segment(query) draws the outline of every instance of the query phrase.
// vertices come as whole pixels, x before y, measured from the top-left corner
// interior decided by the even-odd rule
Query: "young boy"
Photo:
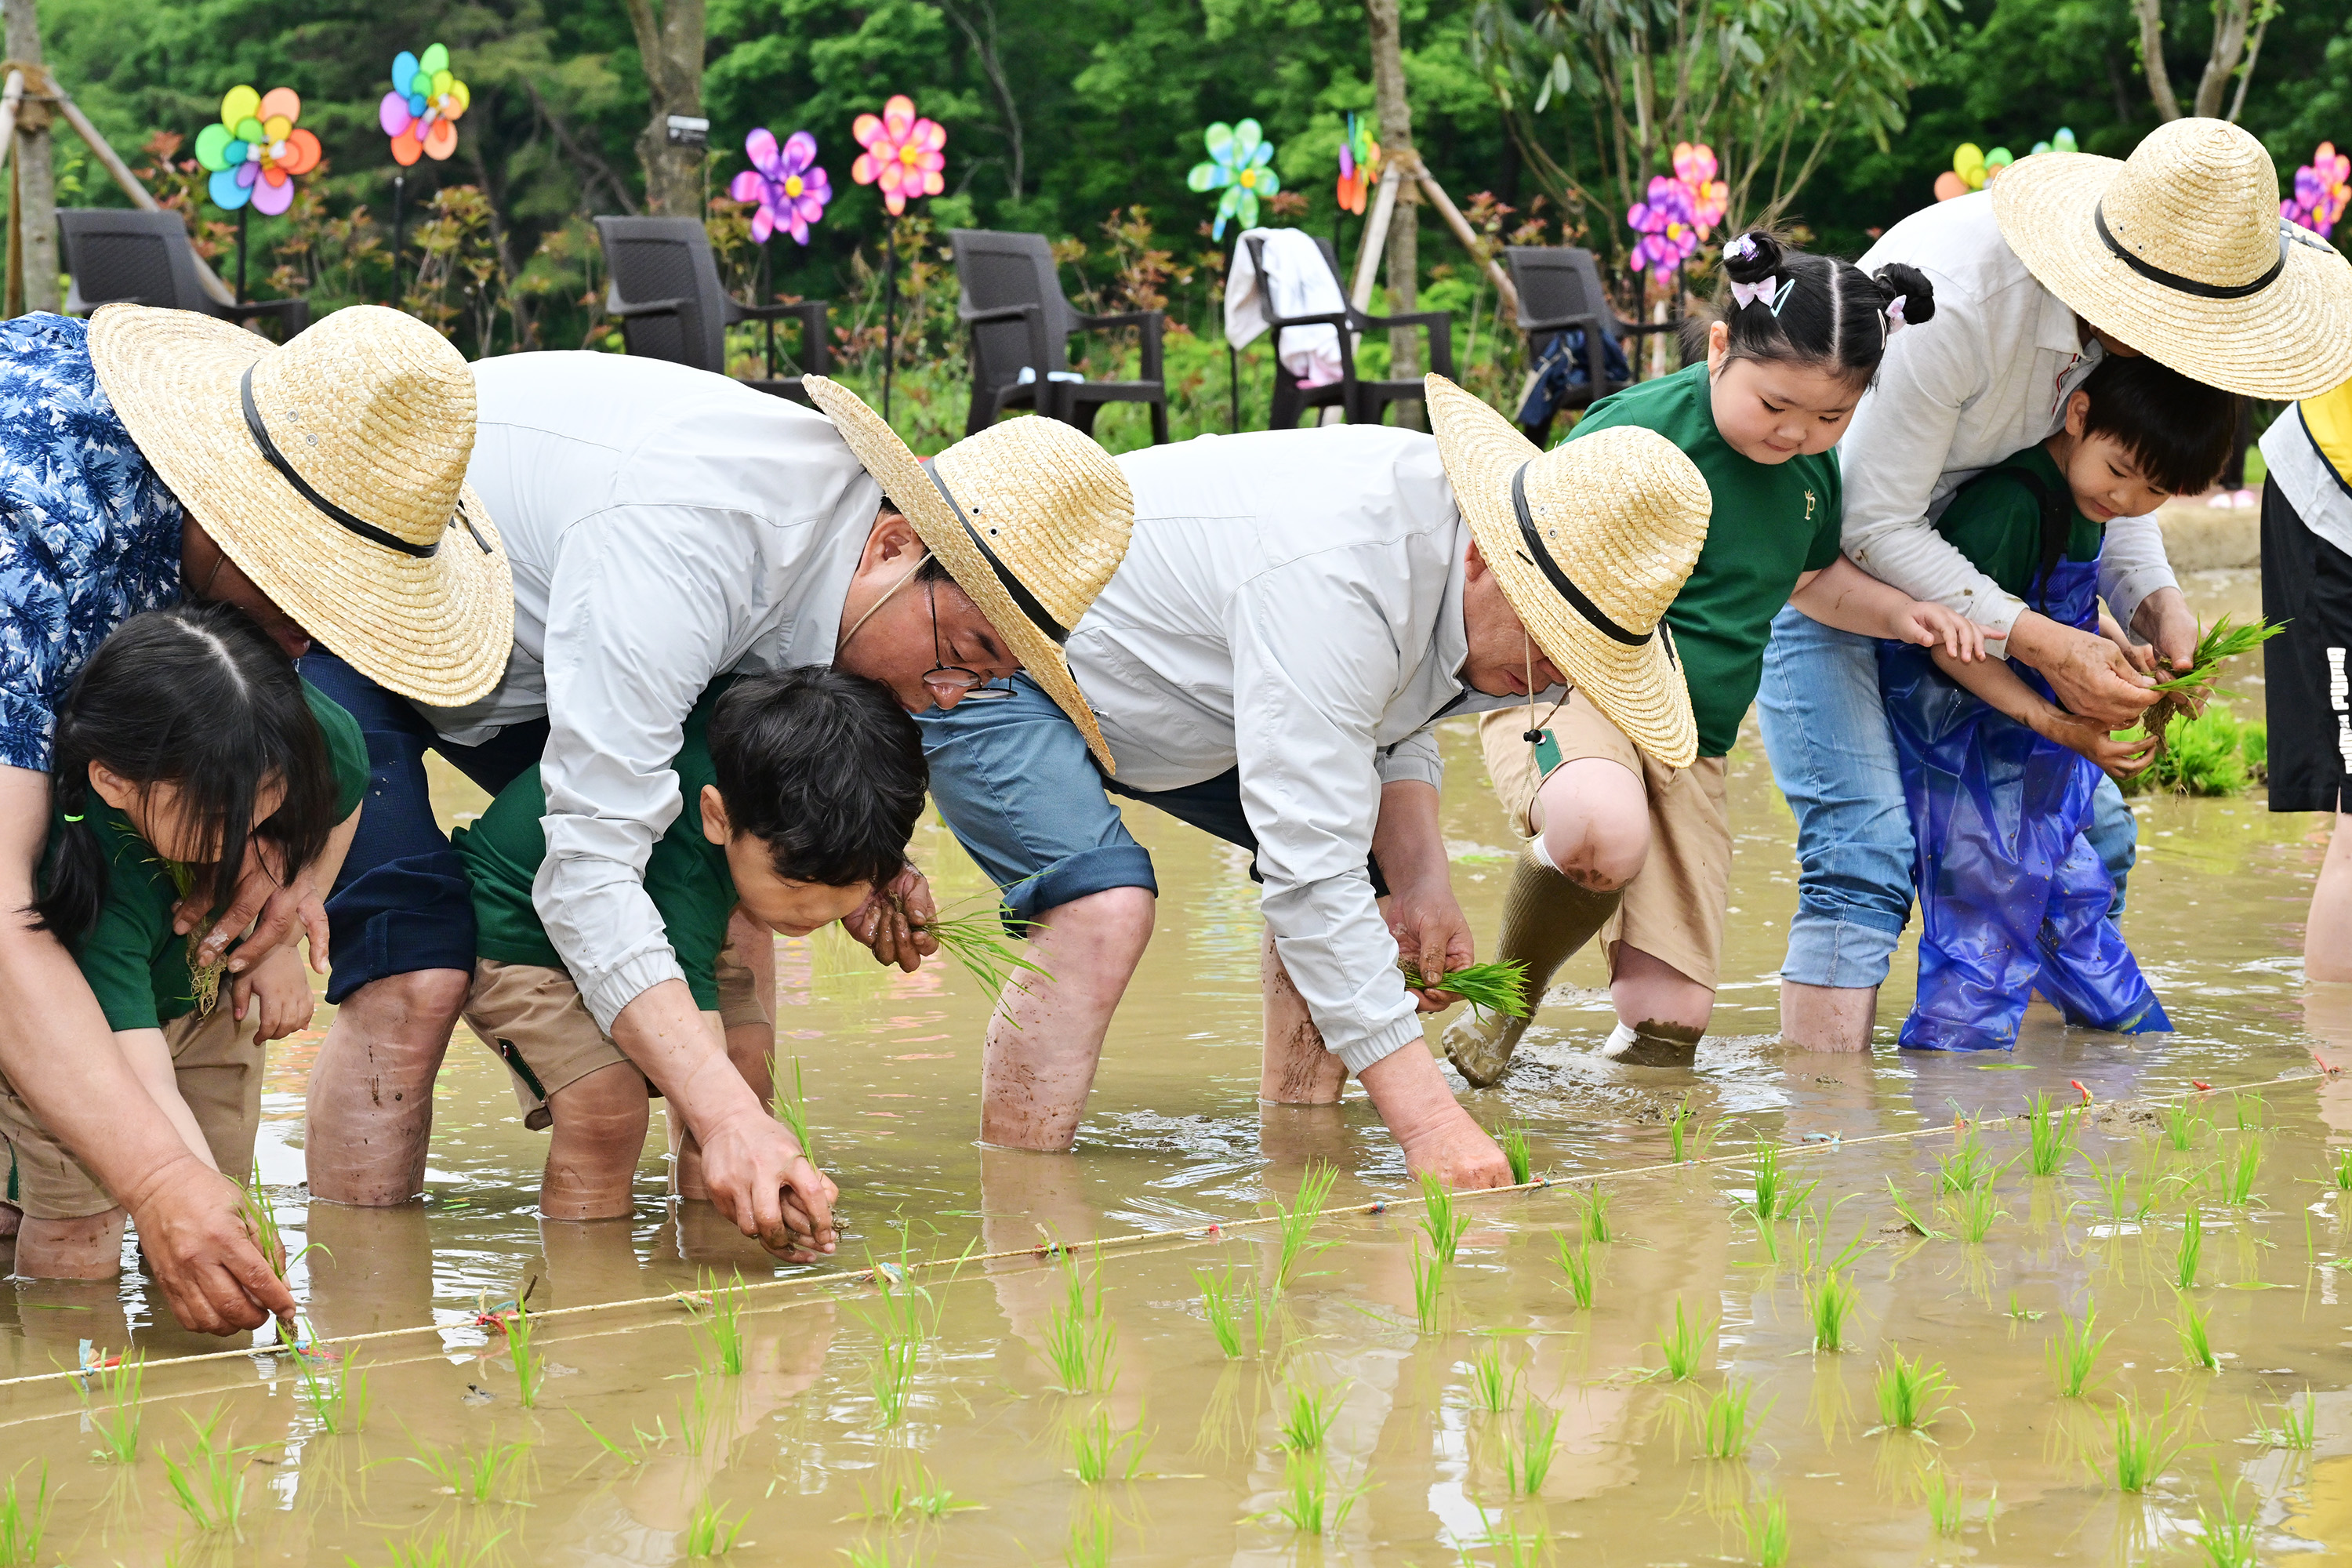
[[[916,725],[881,684],[813,666],[714,684],[688,716],[675,768],[685,808],[652,847],[643,879],[696,1002],[714,1032],[767,1017],[739,1004],[722,1019],[719,969],[735,909],[762,929],[799,937],[852,912],[899,873],[925,795],[927,776]],[[543,789],[535,766],[505,788],[474,826],[452,837],[470,879],[478,928],[477,970],[465,1019],[509,1067],[528,1127],[553,1130],[542,1181],[541,1215],[553,1219],[625,1217],[663,1064],[633,1062],[594,1025],[543,927],[531,896],[545,856]],[[772,1029],[732,1032],[732,1063],[765,1100]],[[685,1197],[702,1197],[698,1147],[681,1139],[675,1187]]]
[[[2065,711],[2039,673],[1996,659],[1962,665],[1931,650],[1886,642],[1880,648],[1882,681],[1916,846],[1916,878],[1923,921],[1916,1002],[1899,1036],[1904,1048],[1965,1050],[2011,1048],[2030,995],[2039,990],[2074,1025],[2137,1034],[2171,1027],[2109,916],[2115,882],[2084,837],[2100,769],[2120,779],[2147,765],[2155,739],[2114,740],[2103,726]],[[2227,461],[2233,437],[2231,398],[2148,359],[2109,357],[2068,400],[2062,429],[1962,486],[1935,527],[2006,590],[2065,626],[2100,631],[2096,568],[2108,520],[2147,515],[2172,494],[2201,492]]]

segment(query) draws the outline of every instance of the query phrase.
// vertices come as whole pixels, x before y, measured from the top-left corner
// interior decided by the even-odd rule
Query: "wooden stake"
[[[1481,256],[1476,236],[1462,213],[1423,163],[1416,161],[1412,171],[1420,187],[1436,207],[1454,236],[1475,259],[1479,260],[1496,289],[1501,300],[1508,306],[1516,321],[1519,302],[1515,287],[1505,269],[1493,258]]]
[[[112,177],[136,208],[145,211],[163,210],[160,205],[72,99],[67,89],[51,76],[50,84],[58,110]],[[200,284],[220,304],[233,304],[238,301],[229,287],[218,278],[201,254],[194,258]]]
[[[1357,268],[1350,292],[1350,303],[1359,311],[1369,309],[1371,289],[1385,247],[1402,171],[1393,161],[1383,171],[1371,210],[1365,222]]]
[[[5,161],[13,148],[17,114],[23,98],[25,83],[22,70],[11,70],[6,76],[5,88],[0,88],[0,161]]]

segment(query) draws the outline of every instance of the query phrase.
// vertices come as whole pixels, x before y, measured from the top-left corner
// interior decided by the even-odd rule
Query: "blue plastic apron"
[[[2169,1031],[2168,1020],[2108,914],[2114,883],[2084,836],[2100,773],[2095,763],[2000,714],[1941,674],[1925,647],[1885,641],[1879,646],[1882,684],[1916,841],[1915,879],[1922,916],[1916,1001],[1899,1035],[1905,1048],[1955,1050],[2011,1049],[2032,993],[2041,992],[2074,1025],[2129,1033]],[[2049,570],[2042,603],[2052,618],[2084,630],[2096,629],[2096,563],[2060,561]],[[2054,700],[2049,686],[2028,666],[2011,665],[2027,684]]]

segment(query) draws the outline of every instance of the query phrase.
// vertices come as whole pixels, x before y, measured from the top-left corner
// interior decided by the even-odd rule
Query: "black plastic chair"
[[[725,330],[743,321],[798,321],[802,329],[800,363],[804,374],[830,374],[826,300],[762,306],[742,304],[725,292],[703,224],[692,218],[599,216],[595,220],[610,280],[604,310],[620,321],[628,353],[726,375]],[[764,378],[745,378],[742,384],[759,391],[810,404],[801,375],[777,376],[772,328]]]
[[[1101,407],[1110,403],[1143,403],[1149,406],[1153,445],[1169,441],[1163,358],[1164,312],[1155,310],[1100,315],[1081,313],[1062,293],[1049,244],[1042,234],[959,229],[949,231],[961,288],[959,315],[969,331],[971,387],[967,435],[992,425],[1008,409],[1025,405],[1089,434]],[[1067,341],[1073,333],[1129,327],[1140,330],[1141,357],[1138,380],[1101,381],[1070,378]]]
[[[1540,446],[1544,443],[1553,416],[1579,410],[1631,384],[1633,377],[1608,374],[1601,341],[1607,337],[1625,345],[1629,370],[1636,357],[1641,338],[1678,330],[1678,322],[1634,323],[1619,317],[1601,281],[1595,256],[1588,249],[1564,247],[1509,247],[1505,253],[1518,299],[1517,328],[1528,335],[1529,363],[1538,361],[1549,340],[1568,330],[1583,327],[1586,381],[1580,384],[1571,384],[1567,396],[1554,405],[1553,415],[1522,429]]]
[[[189,310],[247,325],[264,318],[278,321],[282,337],[290,337],[309,325],[310,306],[304,298],[250,302],[241,305],[222,304],[203,288],[195,253],[184,220],[173,211],[66,208],[58,210],[61,258],[71,279],[66,309],[70,315],[86,316],[106,304],[122,302]]]
[[[1264,316],[1275,334],[1276,379],[1269,414],[1268,428],[1293,428],[1306,409],[1339,405],[1347,423],[1381,424],[1390,404],[1424,401],[1426,389],[1420,379],[1371,381],[1360,379],[1356,365],[1356,349],[1351,334],[1380,329],[1419,326],[1428,331],[1429,370],[1451,378],[1454,373],[1451,349],[1451,320],[1447,312],[1434,311],[1381,317],[1346,306],[1347,285],[1331,242],[1318,236],[1315,240],[1346,305],[1341,311],[1299,317],[1276,315],[1261,280]],[[1327,324],[1337,327],[1342,380],[1314,388],[1303,387],[1279,357],[1281,333],[1288,328]],[[1263,236],[1247,240],[1259,279],[1265,279]]]

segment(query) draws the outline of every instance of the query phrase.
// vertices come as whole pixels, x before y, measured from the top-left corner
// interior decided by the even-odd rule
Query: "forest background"
[[[1227,250],[1208,236],[1213,200],[1185,187],[1211,121],[1259,120],[1285,189],[1269,220],[1336,236],[1352,258],[1362,221],[1340,212],[1333,190],[1347,112],[1375,109],[1365,0],[44,0],[39,9],[47,64],[155,191],[187,210],[203,250],[226,267],[235,232],[207,202],[188,152],[229,86],[294,87],[327,155],[284,218],[253,220],[248,263],[257,295],[308,293],[317,310],[393,299],[389,216],[393,164],[376,115],[395,53],[443,41],[472,92],[454,159],[411,169],[405,304],[473,354],[620,344],[603,299],[592,216],[649,210],[649,172],[639,147],[656,101],[698,90],[712,132],[698,175],[651,172],[650,205],[691,188],[738,293],[829,299],[845,380],[878,380],[882,330],[878,266],[887,227],[877,192],[850,180],[852,119],[900,91],[948,130],[946,190],[901,221],[899,425],[926,450],[961,431],[961,348],[942,235],[956,226],[1037,230],[1055,237],[1070,294],[1093,309],[1165,308],[1178,437],[1231,418],[1217,317]],[[2200,93],[2263,139],[2287,180],[2320,140],[2352,138],[2352,3],[2306,0],[1401,0],[1402,67],[1418,153],[1493,248],[1505,242],[1590,245],[1637,309],[1625,210],[1685,138],[1712,143],[1732,184],[1728,225],[1771,218],[1848,256],[1921,205],[1960,142],[2025,151],[2067,125],[2084,151],[2121,156],[2160,121],[2157,77],[2188,113]],[[1524,355],[1480,270],[1424,205],[1416,264],[1386,300],[1452,311],[1463,378],[1498,403],[1515,396]],[[805,248],[779,235],[762,262],[725,189],[753,126],[813,132],[835,195]],[[56,137],[59,205],[124,203],[71,134]],[[699,79],[658,45],[700,14],[706,33]],[[1267,378],[1262,340],[1244,368],[1244,426]],[[1106,416],[1114,447],[1143,438],[1140,413]],[[1086,368],[1106,374],[1131,345],[1099,343]]]

